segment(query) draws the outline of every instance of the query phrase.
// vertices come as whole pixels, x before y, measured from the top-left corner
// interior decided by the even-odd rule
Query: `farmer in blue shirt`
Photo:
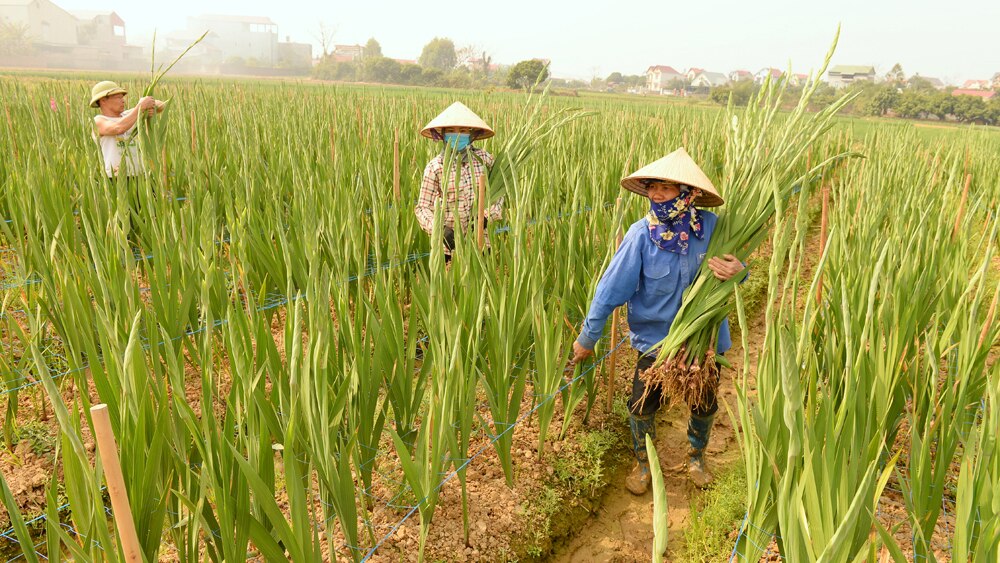
[[[656,353],[653,347],[666,337],[670,326],[681,305],[683,292],[695,279],[717,222],[717,215],[698,208],[722,205],[723,200],[714,186],[685,150],[681,148],[622,180],[622,188],[649,198],[651,212],[631,226],[598,285],[580,335],[574,343],[574,362],[579,362],[592,355],[594,346],[601,336],[607,319],[615,308],[627,303],[631,345],[638,353],[630,401],[630,425],[637,465],[626,481],[627,488],[635,495],[646,493],[650,480],[645,434],[655,438],[655,414],[661,403],[661,389],[657,387],[646,391],[639,374],[653,365]],[[704,456],[718,404],[713,394],[704,406],[692,410],[688,426],[688,438],[691,446],[688,467],[690,477],[695,484],[704,487],[713,480],[705,465]],[[709,257],[707,266],[718,279],[727,280],[743,271],[745,266],[734,256]],[[721,325],[717,341],[717,353],[724,353],[732,346],[727,320]]]

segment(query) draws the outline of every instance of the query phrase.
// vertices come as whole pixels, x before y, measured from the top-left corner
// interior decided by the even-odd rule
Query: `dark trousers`
[[[660,406],[662,400],[667,399],[662,396],[662,389],[659,385],[650,389],[645,401],[639,403],[645,390],[645,386],[639,374],[653,365],[655,358],[655,354],[645,356],[639,351],[633,379],[631,396],[628,403],[630,412],[640,416],[648,416],[656,413]],[[712,395],[707,405],[699,409],[691,409],[692,416],[699,417],[706,417],[714,415],[718,409],[718,405],[715,395]]]

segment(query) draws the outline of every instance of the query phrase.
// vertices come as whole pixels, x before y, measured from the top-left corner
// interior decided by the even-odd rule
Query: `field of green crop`
[[[395,561],[427,553],[428,560],[476,560],[471,551],[436,550],[431,532],[445,487],[457,482],[459,494],[446,499],[470,550],[480,547],[466,505],[479,501],[472,460],[488,457],[509,486],[528,462],[512,448],[516,437],[530,432],[539,453],[565,441],[589,414],[604,410],[602,361],[613,348],[628,349],[625,334],[607,335],[591,362],[566,370],[566,359],[600,275],[612,254],[616,233],[646,213],[646,202],[618,188],[622,176],[683,144],[725,194],[735,162],[733,119],[744,111],[599,97],[577,98],[303,83],[167,79],[155,94],[170,101],[145,146],[154,163],[137,187],[139,214],[126,186],[102,180],[99,151],[90,136],[89,77],[0,75],[4,114],[0,118],[0,298],[0,389],[3,399],[3,536],[9,559],[122,560],[88,408],[107,403],[144,561]],[[1000,373],[994,365],[999,262],[996,257],[1000,135],[975,129],[919,131],[911,125],[837,122],[793,162],[786,176],[797,177],[832,155],[855,151],[777,199],[769,263],[751,272],[768,280],[765,333],[754,336],[761,359],[755,371],[742,373],[738,413],[747,483],[746,514],[731,551],[740,560],[756,561],[771,541],[787,561],[996,560],[1000,551]],[[482,147],[501,155],[527,122],[583,110],[538,143],[507,184],[505,220],[490,227],[492,250],[482,254],[472,237],[460,237],[452,266],[416,224],[413,208],[424,164],[441,149],[418,135],[419,128],[457,98],[479,113],[498,133]],[[829,226],[820,268],[805,274],[807,212],[829,187]],[[893,487],[906,499],[905,518],[893,525],[880,518],[880,499]],[[752,144],[758,159],[783,142],[774,128]],[[946,554],[931,547],[943,511],[950,515]],[[119,77],[136,94],[146,79]],[[394,191],[394,146],[400,167],[399,195]],[[737,297],[733,323],[747,316]],[[410,550],[398,531],[418,536]],[[506,558],[483,549],[482,561]]]

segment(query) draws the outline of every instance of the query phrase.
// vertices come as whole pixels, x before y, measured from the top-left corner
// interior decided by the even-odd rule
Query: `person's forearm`
[[[423,207],[417,207],[415,210],[415,214],[417,218],[418,224],[423,231],[428,235],[432,235],[434,214],[434,210]]]
[[[592,350],[603,333],[603,330],[608,318],[616,307],[606,302],[598,301],[596,298],[591,304],[587,317],[584,322],[576,341],[587,350]]]
[[[138,105],[127,114],[127,115],[117,122],[112,124],[106,125],[99,133],[104,136],[113,136],[122,135],[134,126],[137,120],[139,109]]]
[[[496,203],[488,208],[485,214],[486,218],[491,221],[498,221],[502,219],[502,215],[503,203],[502,199]]]
[[[131,112],[121,120],[118,124],[121,130],[118,134],[122,134],[132,128],[138,120],[141,110],[138,105],[133,108]]]

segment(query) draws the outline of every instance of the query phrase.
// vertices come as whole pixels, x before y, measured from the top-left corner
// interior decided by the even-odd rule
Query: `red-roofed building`
[[[669,83],[675,80],[684,80],[684,75],[675,70],[672,66],[657,65],[651,66],[646,70],[647,90],[652,92],[661,93],[668,88]]]
[[[693,68],[689,68],[685,74],[687,81],[691,82],[701,73],[705,72],[705,70],[701,68],[691,67]]]
[[[744,70],[736,70],[729,73],[729,78],[730,82],[739,82],[745,80],[754,80],[754,75],[750,71]]]
[[[962,89],[969,90],[988,90],[992,89],[992,84],[990,80],[968,80],[963,84]]]
[[[998,93],[994,91],[967,89],[957,89],[952,91],[951,96],[970,96],[979,97],[985,100],[990,100],[997,97]]]
[[[333,55],[338,62],[348,62],[360,59],[364,56],[364,47],[358,44],[353,45],[334,45]]]
[[[784,74],[781,70],[774,68],[765,68],[757,72],[754,76],[754,81],[759,84],[763,84],[766,79],[770,76],[771,82],[777,81]]]
[[[793,87],[797,87],[805,85],[809,78],[808,74],[797,73],[792,75],[789,79],[789,85]]]

